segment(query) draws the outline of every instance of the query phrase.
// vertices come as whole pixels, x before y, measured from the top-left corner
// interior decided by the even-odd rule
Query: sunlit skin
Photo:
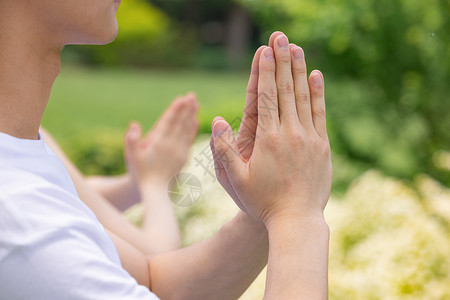
[[[320,72],[313,71],[308,79],[304,59],[298,57],[301,49],[293,45],[289,46],[287,39],[282,33],[276,33],[270,38],[269,47],[261,48],[255,55],[248,88],[244,119],[253,124],[253,148],[242,154],[232,135],[225,134],[230,126],[222,119],[216,119],[213,124],[214,137],[212,143],[217,164],[225,169],[218,176],[222,184],[242,210],[215,235],[209,239],[186,248],[148,257],[140,249],[113,232],[109,233],[115,244],[124,267],[140,283],[148,287],[162,299],[236,299],[243,293],[268,261],[268,272],[265,299],[327,299],[328,228],[323,217],[323,209],[328,199],[331,182],[331,167],[328,141],[325,126],[324,81]],[[65,44],[102,44],[110,42],[117,34],[116,12],[119,5],[118,1],[62,1],[0,0],[0,70],[0,131],[19,138],[37,139],[40,122],[47,103],[51,88],[60,68],[60,51]],[[87,198],[99,196],[82,177],[74,180],[78,191]],[[278,113],[268,120],[263,120],[262,102],[269,100]],[[129,150],[139,156],[133,149],[137,140],[128,136]],[[134,174],[142,174],[140,170],[135,169]],[[257,97],[263,93],[267,98]]]

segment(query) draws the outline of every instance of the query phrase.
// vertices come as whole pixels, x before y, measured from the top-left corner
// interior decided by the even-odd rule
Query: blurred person
[[[281,33],[273,34],[268,47],[261,47],[256,53],[249,82],[243,121],[246,125],[235,140],[230,127],[223,118],[213,120],[211,146],[215,159],[218,179],[242,211],[211,238],[186,248],[149,256],[117,234],[105,230],[92,211],[79,199],[82,193],[88,198],[100,195],[81,177],[73,182],[62,162],[47,145],[38,131],[53,83],[60,70],[60,50],[66,44],[104,44],[112,41],[117,33],[116,12],[120,4],[118,0],[80,1],[60,1],[0,0],[0,96],[0,297],[7,299],[156,299],[155,294],[164,299],[237,299],[268,262],[268,270],[265,299],[327,299],[328,227],[323,217],[323,211],[329,196],[331,184],[331,161],[325,121],[324,82],[320,71],[313,71],[308,78],[302,49],[294,45],[289,46],[287,37]],[[151,177],[142,176],[143,184]],[[252,147],[241,147],[250,142]]]
[[[176,99],[162,116],[152,131],[142,138],[142,129],[138,123],[132,121],[125,137],[125,159],[129,173],[119,176],[98,176],[85,178],[72,162],[68,158],[50,134],[41,127],[40,132],[47,144],[62,160],[74,183],[81,200],[92,210],[102,225],[108,230],[121,237],[147,255],[152,255],[180,248],[180,235],[177,221],[167,192],[170,180],[179,172],[188,159],[189,149],[195,138],[198,127],[196,116],[198,104],[193,93]],[[138,202],[142,202],[144,211],[141,229],[136,227],[119,212]]]

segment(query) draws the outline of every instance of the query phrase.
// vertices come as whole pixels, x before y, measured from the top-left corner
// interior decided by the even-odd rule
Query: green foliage
[[[339,153],[352,159],[376,165],[391,174],[408,177],[420,171],[427,171],[450,185],[449,172],[440,172],[431,161],[432,153],[437,150],[450,148],[450,118],[446,117],[450,109],[449,95],[450,70],[449,39],[450,25],[448,1],[440,0],[423,1],[419,0],[327,0],[323,1],[305,0],[239,0],[250,9],[263,28],[265,41],[270,32],[280,29],[286,32],[292,41],[304,47],[309,65],[321,69],[324,73],[328,83],[335,82],[327,91],[330,134],[333,148]]]
[[[125,163],[124,165],[122,135],[117,131],[100,127],[92,130],[88,134],[84,133],[80,133],[69,139],[64,140],[62,145],[68,155],[78,167],[82,170],[85,175],[97,175],[101,174],[108,175],[116,175],[123,174],[125,170]]]

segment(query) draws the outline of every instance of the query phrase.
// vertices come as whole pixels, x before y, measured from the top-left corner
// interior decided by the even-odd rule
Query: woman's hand
[[[178,173],[187,161],[189,154],[189,150],[195,138],[198,127],[198,123],[196,119],[198,108],[198,104],[195,95],[190,94],[176,99],[162,116],[155,127],[144,137],[142,137],[142,130],[139,124],[135,122],[131,123],[128,131],[125,137],[125,158],[129,172],[139,186],[146,185],[156,185],[167,186],[172,177]]]
[[[302,216],[308,214],[322,214],[330,194],[332,169],[326,126],[323,75],[318,71],[313,71],[308,79],[303,50],[299,47],[290,44],[284,34],[276,33],[273,43],[273,49],[268,47],[261,50],[259,61],[257,112],[257,125],[251,155],[245,157],[240,149],[229,125],[221,118],[216,118],[213,123],[213,138],[211,143],[217,166],[222,167],[227,180],[219,179],[230,186],[224,186],[239,206],[254,218],[267,223],[276,218],[291,215]]]

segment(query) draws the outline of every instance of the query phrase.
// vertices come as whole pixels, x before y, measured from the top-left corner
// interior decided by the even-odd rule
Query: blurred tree
[[[445,0],[326,0],[322,1],[306,0],[239,0],[250,10],[264,30],[264,41],[270,31],[278,29],[285,31],[293,42],[300,43],[305,49],[310,63],[324,71],[329,81],[335,83],[328,90],[328,105],[330,134],[334,150],[354,160],[376,165],[389,173],[399,176],[411,177],[418,172],[429,172],[449,186],[450,174],[434,165],[432,157],[435,150],[450,150],[450,100],[449,96],[450,70],[450,34],[449,2]]]
[[[236,68],[242,67],[242,63],[246,61],[248,57],[250,48],[254,41],[253,37],[256,30],[249,15],[242,5],[232,0],[211,0],[207,1],[201,0],[146,0],[159,8],[178,22],[186,29],[189,29],[196,33],[205,51],[200,51],[197,57],[201,60],[207,60],[203,64],[219,67],[223,67],[230,66]]]

